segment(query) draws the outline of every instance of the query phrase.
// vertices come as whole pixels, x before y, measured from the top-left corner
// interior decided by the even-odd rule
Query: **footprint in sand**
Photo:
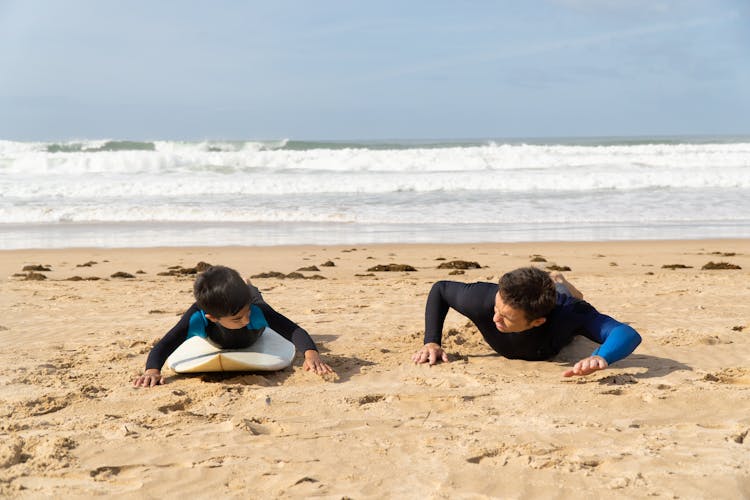
[[[716,372],[706,374],[703,378],[704,381],[715,382],[724,384],[741,385],[750,385],[750,369],[739,367],[734,367],[730,368],[726,368]]]
[[[43,415],[59,411],[68,406],[73,401],[73,394],[59,397],[51,396],[44,396],[27,401],[16,405],[15,415],[32,416],[36,416]]]
[[[231,422],[235,428],[246,431],[254,435],[275,435],[280,434],[283,430],[282,426],[272,419],[263,417],[254,417],[250,418],[234,418]]]
[[[100,386],[88,385],[84,385],[79,389],[80,393],[89,398],[96,398],[103,397],[107,396],[108,392],[106,388]]]
[[[122,468],[115,466],[101,466],[89,472],[90,476],[97,481],[106,481],[119,474]]]
[[[22,459],[27,458],[27,461],[36,467],[42,468],[46,470],[52,469],[63,468],[70,466],[71,459],[71,455],[70,451],[77,447],[77,443],[73,440],[67,437],[41,437],[37,439],[28,439],[24,447],[27,453]]]
[[[359,397],[347,398],[345,399],[347,403],[359,406],[361,406],[378,402],[385,400],[385,396],[382,394],[370,394]]]
[[[24,440],[17,436],[11,436],[10,438],[2,440],[0,444],[0,469],[5,469],[22,462],[23,460],[23,454]]]
[[[634,376],[630,374],[618,374],[614,375],[608,376],[598,380],[598,383],[602,385],[620,385],[637,384],[638,380]]]

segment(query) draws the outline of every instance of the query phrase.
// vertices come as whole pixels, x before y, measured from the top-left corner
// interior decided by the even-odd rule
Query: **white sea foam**
[[[456,144],[405,145],[297,143],[285,140],[277,141],[132,142],[105,140],[56,143],[0,141],[0,224],[201,222],[354,224],[473,225],[526,222],[530,224],[627,225],[655,227],[667,223],[683,223],[707,229],[725,222],[740,228],[750,226],[750,142],[631,144],[518,144],[483,142]]]

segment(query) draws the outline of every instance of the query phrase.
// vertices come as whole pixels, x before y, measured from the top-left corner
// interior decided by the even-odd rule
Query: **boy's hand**
[[[303,368],[307,371],[312,371],[318,375],[335,374],[334,370],[330,366],[323,362],[317,350],[307,350],[304,354]]]
[[[575,364],[573,368],[568,370],[563,373],[563,377],[570,377],[574,375],[582,376],[587,375],[596,371],[607,368],[608,364],[606,360],[600,356],[595,355],[583,359]]]
[[[152,387],[164,384],[164,378],[158,369],[147,369],[144,374],[137,377],[133,382],[133,387]]]

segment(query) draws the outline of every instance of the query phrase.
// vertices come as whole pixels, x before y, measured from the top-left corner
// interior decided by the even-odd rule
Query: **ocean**
[[[86,140],[63,142],[0,141],[0,249],[83,247],[123,247],[318,244],[423,243],[729,238],[750,238],[750,137],[648,137],[634,138],[326,142],[276,141],[160,141]]]

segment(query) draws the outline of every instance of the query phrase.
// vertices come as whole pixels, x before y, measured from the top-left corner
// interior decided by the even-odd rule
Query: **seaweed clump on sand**
[[[549,271],[571,271],[572,269],[568,266],[561,266],[554,264],[548,266],[545,268]]]
[[[398,271],[407,272],[413,272],[418,270],[412,266],[403,264],[390,264],[384,265],[376,265],[366,270],[369,272],[400,272]]]
[[[315,275],[308,277],[299,272],[293,272],[286,274],[276,271],[271,271],[257,274],[251,276],[252,279],[259,278],[265,279],[269,278],[280,279],[306,279],[319,280],[328,279],[320,275]]]
[[[206,262],[200,261],[193,267],[187,268],[183,268],[181,265],[169,266],[168,271],[157,273],[158,276],[179,276],[194,275],[203,272],[213,266]]]
[[[716,262],[710,261],[702,267],[702,270],[738,270],[742,269],[740,266],[733,264],[725,262]]]
[[[321,270],[317,267],[318,266],[313,265],[305,267],[303,267],[300,268],[296,271],[318,272]]]
[[[48,272],[52,271],[51,266],[47,265],[27,265],[23,267],[22,271],[41,272]]]
[[[678,269],[690,269],[694,267],[681,264],[664,264],[666,265],[662,265],[662,269],[669,269],[673,270]]]
[[[445,262],[438,265],[437,269],[456,269],[460,270],[473,269],[480,269],[481,267],[478,262],[459,260],[452,260],[454,261]]]
[[[119,271],[114,273],[109,277],[114,278],[132,279],[136,277],[132,274],[123,271]]]

